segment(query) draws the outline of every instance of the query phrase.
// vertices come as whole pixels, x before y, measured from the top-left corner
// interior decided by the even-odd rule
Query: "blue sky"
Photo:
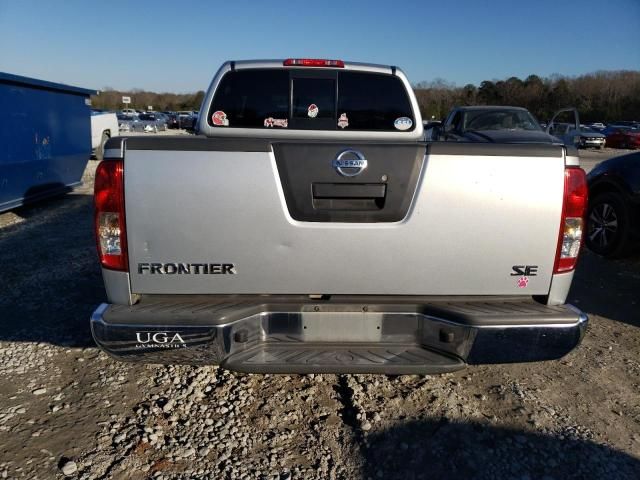
[[[158,91],[188,92],[206,88],[217,67],[226,59],[306,57],[332,58],[397,65],[404,69],[413,83],[442,78],[460,85],[535,73],[544,76],[553,74],[574,75],[600,70],[640,69],[640,0],[521,0],[323,1],[233,1],[144,0],[70,1],[0,0],[0,71],[99,89],[107,86],[119,89],[141,88]]]

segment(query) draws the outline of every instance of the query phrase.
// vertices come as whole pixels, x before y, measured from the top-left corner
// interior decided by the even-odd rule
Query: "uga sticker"
[[[187,346],[184,340],[178,332],[154,331],[144,331],[142,332],[136,332],[136,339],[137,341],[136,348],[141,348],[145,349],[160,348],[168,349],[175,348],[186,348]]]
[[[408,117],[398,117],[394,122],[394,127],[398,130],[404,131],[409,129],[413,126],[413,121]]]
[[[288,126],[288,120],[286,119],[275,119],[271,117],[264,119],[264,127],[276,127],[287,128]]]
[[[308,108],[308,117],[313,118],[317,117],[319,110],[316,104],[310,104]]]
[[[217,111],[212,114],[211,120],[212,118],[212,123],[217,126],[229,126],[229,121],[228,121],[226,113],[222,111]]]
[[[349,125],[348,118],[346,114],[347,113],[342,113],[339,118],[337,123],[339,127],[344,129],[346,127]]]

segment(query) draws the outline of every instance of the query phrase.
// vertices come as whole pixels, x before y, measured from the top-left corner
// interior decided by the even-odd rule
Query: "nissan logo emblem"
[[[335,170],[342,176],[351,177],[358,175],[367,168],[368,162],[362,153],[356,150],[350,149],[346,149],[338,154],[338,156],[333,160],[332,164]]]

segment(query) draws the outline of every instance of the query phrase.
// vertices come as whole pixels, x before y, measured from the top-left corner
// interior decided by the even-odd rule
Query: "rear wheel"
[[[628,208],[625,204],[624,199],[619,193],[607,192],[596,196],[590,201],[587,215],[586,242],[587,247],[595,253],[609,258],[622,257],[629,253],[630,242],[629,235],[629,227],[630,221]]]
[[[104,157],[104,150],[106,142],[108,141],[110,137],[108,133],[109,132],[103,132],[102,135],[100,144],[98,147],[95,152],[95,156],[97,160],[101,161]]]

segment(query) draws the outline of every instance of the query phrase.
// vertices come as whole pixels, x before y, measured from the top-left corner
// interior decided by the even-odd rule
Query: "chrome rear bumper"
[[[292,298],[229,297],[186,301],[173,297],[146,301],[134,306],[101,304],[91,317],[91,328],[96,342],[104,351],[120,360],[149,363],[219,364],[231,370],[267,373],[376,373],[399,374],[448,372],[462,368],[467,364],[505,363],[559,359],[579,344],[584,334],[588,319],[586,315],[570,305],[551,307],[539,304],[529,299],[461,302],[439,301],[415,303],[391,299],[378,304],[363,298],[316,303],[308,299]]]

